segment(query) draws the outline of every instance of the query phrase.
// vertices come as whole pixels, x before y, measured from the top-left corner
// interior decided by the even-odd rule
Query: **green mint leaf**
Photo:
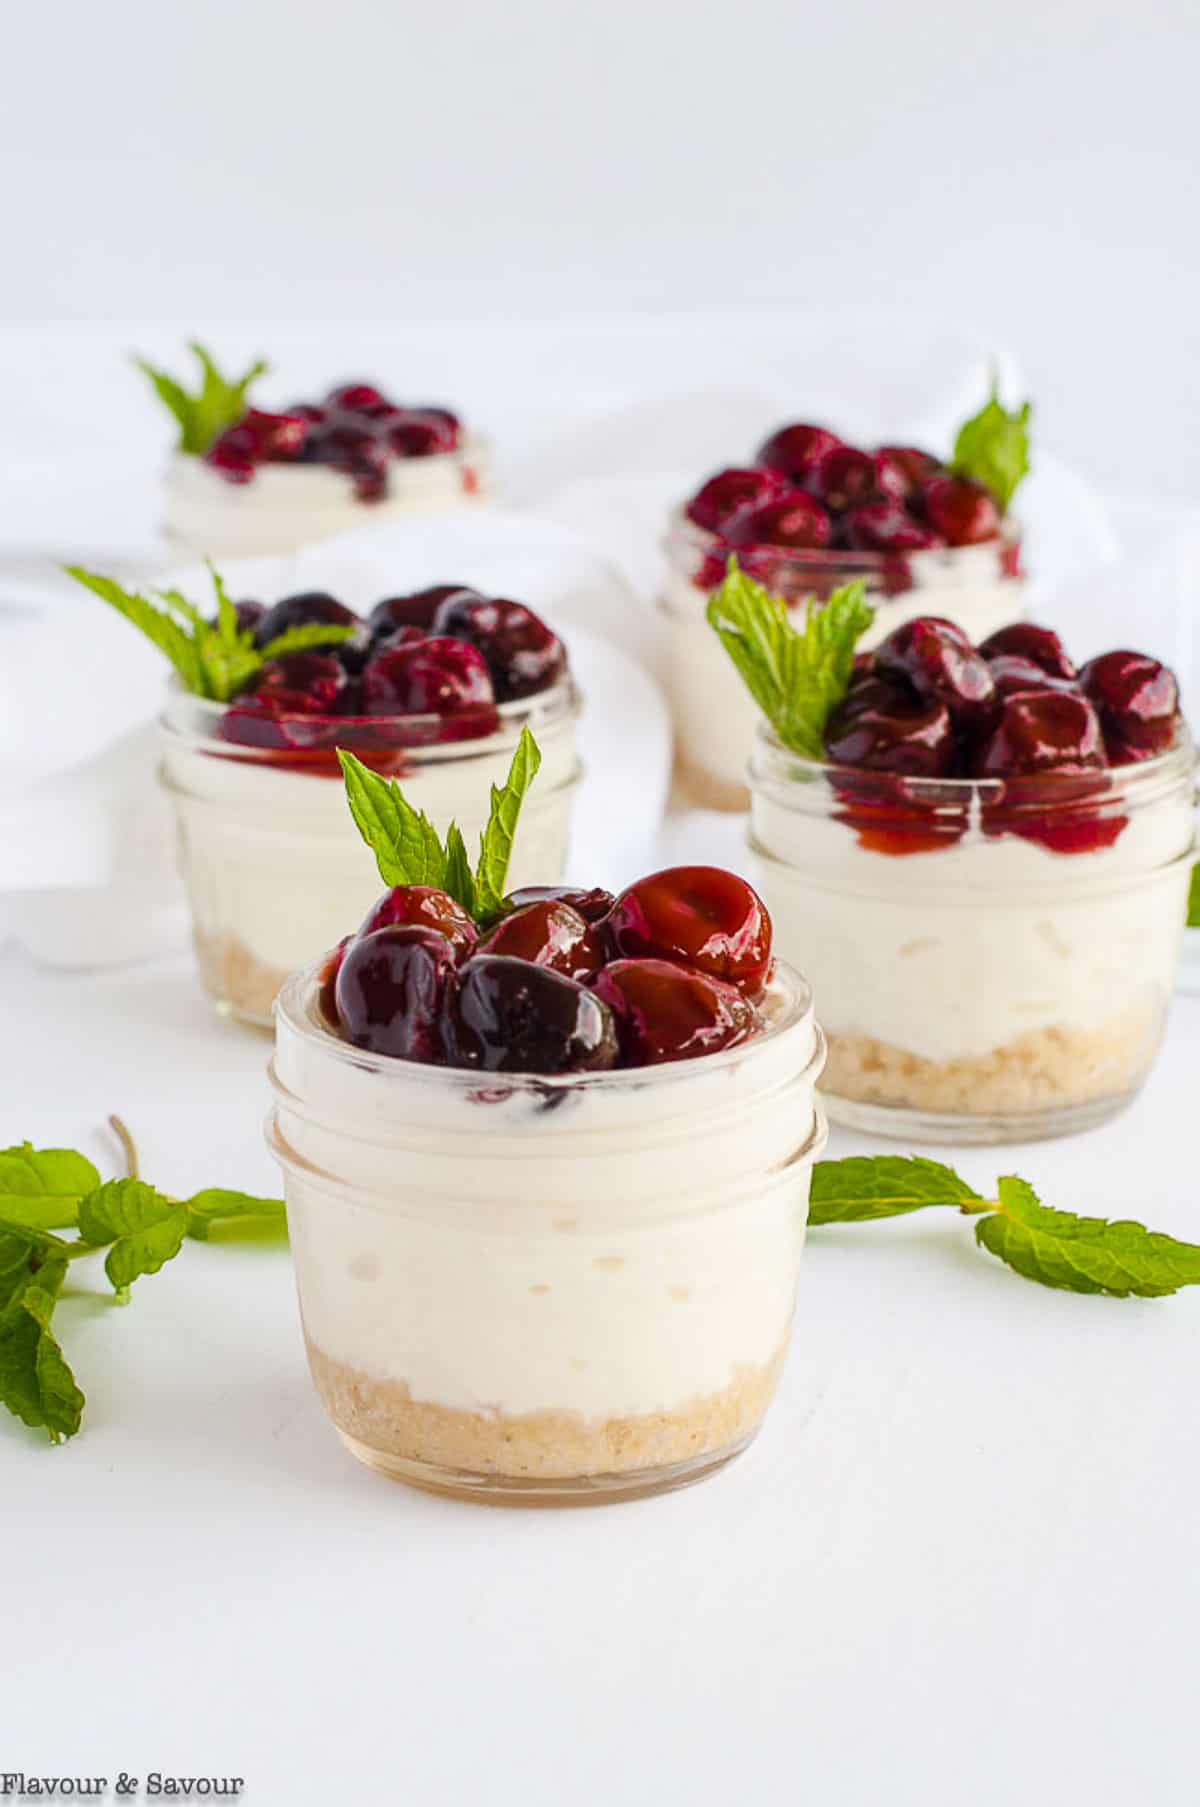
[[[85,1401],[49,1325],[68,1269],[64,1258],[47,1258],[36,1240],[25,1240],[19,1271],[13,1275],[14,1244],[18,1253],[21,1238],[0,1230],[0,1291],[7,1300],[0,1312],[0,1403],[31,1428],[44,1428],[54,1443],[77,1432]]]
[[[135,356],[133,361],[150,380],[157,394],[174,417],[180,429],[178,450],[196,456],[204,454],[223,430],[238,420],[246,412],[248,387],[269,368],[264,360],[257,360],[241,377],[231,381],[221,373],[207,348],[193,340],[188,346],[200,366],[201,381],[197,393],[191,394],[174,378],[145,359]]]
[[[230,648],[249,650],[253,647],[253,630],[239,628],[236,607],[220,574],[210,560],[206,560],[212,581],[217,608],[215,625],[223,643]]]
[[[1007,411],[999,399],[994,377],[990,397],[981,410],[962,424],[956,437],[950,467],[955,473],[972,478],[986,486],[995,497],[1002,511],[1007,510],[1018,487],[1030,468],[1030,434],[1031,404],[1027,401],[1016,411]]]
[[[241,691],[263,662],[263,655],[251,647],[229,643],[219,628],[201,620],[194,630],[194,644],[202,674],[204,696],[219,702],[228,702]]]
[[[865,585],[859,580],[836,589],[823,605],[810,597],[804,605],[804,626],[798,630],[785,603],[741,571],[735,557],[730,558],[726,577],[709,602],[706,616],[750,693],[785,747],[809,759],[823,759],[826,720],[849,688],[856,644],[875,618],[865,599]]]
[[[177,590],[155,590],[154,595],[183,617],[192,628],[204,622],[200,610]]]
[[[187,1235],[196,1240],[208,1240],[211,1233],[231,1225],[253,1225],[277,1231],[286,1230],[286,1212],[283,1200],[262,1198],[234,1190],[216,1188],[203,1190],[183,1202],[183,1207],[188,1216]]]
[[[62,1149],[36,1150],[28,1142],[0,1152],[0,1219],[34,1230],[48,1230],[75,1225],[80,1200],[100,1185],[100,1175],[92,1163],[75,1151]]]
[[[489,819],[481,835],[479,856],[475,877],[475,891],[478,908],[477,919],[484,925],[502,909],[507,873],[517,826],[524,798],[540,767],[541,753],[529,728],[524,726],[503,788],[492,786]]]
[[[1079,1216],[1043,1206],[1030,1184],[1015,1176],[1005,1176],[998,1181],[998,1212],[980,1219],[974,1232],[981,1245],[1020,1274],[1048,1286],[1083,1293],[1147,1297],[1166,1296],[1187,1285],[1200,1284],[1200,1247],[1146,1229],[1140,1223]]]
[[[434,826],[425,815],[408,803],[397,783],[374,774],[353,755],[339,748],[338,755],[345,781],[347,800],[358,831],[374,854],[382,881],[389,886],[419,884],[445,888],[446,852]]]
[[[124,1179],[106,1182],[81,1202],[78,1221],[81,1239],[94,1246],[110,1245],[104,1269],[115,1290],[126,1288],[139,1276],[155,1273],[180,1251],[188,1226],[187,1208],[139,1180]]]
[[[258,653],[259,662],[290,652],[338,644],[353,638],[359,630],[352,624],[308,623],[289,628],[268,642]]]
[[[186,688],[201,696],[207,694],[200,658],[193,640],[178,621],[141,594],[126,590],[113,580],[78,566],[64,566],[65,572],[114,608],[151,640],[170,660]]]
[[[1192,928],[1200,928],[1200,861],[1193,866],[1190,880],[1186,922],[1186,926]]]
[[[465,842],[457,823],[451,822],[447,831],[445,844],[446,862],[444,889],[474,918],[477,906],[476,887]]]
[[[979,1194],[949,1166],[920,1156],[870,1156],[818,1162],[814,1168],[810,1194],[809,1225],[816,1226],[842,1222],[863,1222],[904,1214],[929,1206],[948,1205],[957,1207],[979,1201]]]

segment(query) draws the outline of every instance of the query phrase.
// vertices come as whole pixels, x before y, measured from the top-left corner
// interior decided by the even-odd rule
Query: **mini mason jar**
[[[824,1119],[813,1093],[825,1051],[804,980],[780,964],[767,996],[768,1031],[752,1041],[707,1057],[635,1070],[543,1077],[449,1069],[364,1053],[333,1035],[319,1012],[316,968],[290,979],[278,1000],[269,1141],[282,1169],[309,1368],[328,1414],[349,1451],[378,1472],[445,1494],[515,1504],[581,1503],[636,1497],[695,1481],[739,1453],[753,1437],[775,1389],[788,1341],[813,1163],[825,1143]]]
[[[745,775],[759,712],[705,616],[709,598],[724,576],[728,552],[735,552],[742,570],[798,609],[810,595],[824,600],[837,586],[862,578],[877,619],[859,643],[859,650],[871,649],[902,623],[923,614],[952,620],[976,643],[1024,614],[1026,584],[1020,568],[1021,536],[1016,522],[1006,519],[1001,537],[978,545],[901,554],[795,551],[765,546],[731,548],[677,512],[664,543],[668,569],[659,607],[664,626],[662,664],[674,719],[678,768],[690,800],[705,807],[739,811],[749,804]]]
[[[901,1139],[990,1143],[1058,1135],[1102,1122],[1131,1100],[1143,1082],[1159,1047],[1179,952],[1194,845],[1194,747],[1182,724],[1173,750],[1146,762],[1101,772],[986,781],[912,779],[812,763],[785,750],[764,723],[750,765],[752,878],[770,908],[780,951],[819,975],[818,1003],[830,1046],[822,1093],[835,1122]]]
[[[286,752],[228,737],[252,730],[237,725],[225,706],[202,700],[173,684],[162,719],[162,781],[174,802],[181,869],[189,896],[200,976],[222,1011],[269,1028],[273,1001],[285,978],[357,927],[383,888],[372,852],[362,841],[347,804],[336,748],[343,747],[383,774],[400,779],[409,802],[426,812],[441,833],[456,819],[472,854],[487,818],[491,785],[503,785],[522,725],[529,724],[542,751],[542,766],[522,810],[509,870],[510,887],[557,880],[565,865],[571,804],[581,776],[574,731],[581,699],[570,678],[532,697],[498,707],[499,726],[474,739],[443,740],[449,717],[284,717],[293,745]]]

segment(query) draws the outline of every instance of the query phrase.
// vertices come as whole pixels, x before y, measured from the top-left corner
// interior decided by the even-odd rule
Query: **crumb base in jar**
[[[1083,1027],[1060,1025],[1031,1030],[985,1054],[937,1062],[863,1034],[830,1033],[828,1059],[820,1090],[832,1120],[898,1134],[909,1125],[885,1118],[868,1124],[860,1112],[842,1110],[843,1104],[876,1106],[900,1113],[920,1113],[923,1119],[945,1118],[946,1139],[970,1139],[970,1119],[990,1119],[986,1141],[997,1141],[996,1119],[1006,1139],[1021,1140],[1063,1132],[1062,1113],[1089,1106],[1081,1128],[1102,1120],[1126,1104],[1144,1080],[1161,1037],[1165,1000],[1145,1000],[1095,1026]]]
[[[199,970],[205,988],[215,1000],[219,1012],[256,1027],[271,1029],[274,999],[289,975],[287,971],[263,962],[235,934],[209,934],[195,927],[193,936]]]
[[[741,1366],[724,1389],[666,1411],[589,1418],[570,1410],[547,1409],[516,1414],[471,1411],[414,1399],[405,1381],[376,1378],[330,1358],[306,1337],[310,1373],[333,1422],[351,1452],[372,1468],[417,1485],[476,1498],[492,1493],[525,1503],[538,1494],[565,1500],[652,1493],[698,1478],[742,1450],[754,1435],[774,1393],[786,1351],[782,1346],[765,1366]]]

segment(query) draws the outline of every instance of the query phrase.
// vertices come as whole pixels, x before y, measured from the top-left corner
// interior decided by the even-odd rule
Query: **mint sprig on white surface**
[[[252,383],[270,368],[264,359],[257,359],[241,377],[231,380],[222,374],[209,351],[199,341],[190,341],[188,347],[200,366],[200,384],[193,394],[175,378],[143,357],[134,355],[133,362],[147,376],[157,395],[179,425],[178,450],[186,454],[203,455],[220,434],[246,412],[248,391]]]
[[[140,631],[169,659],[185,688],[202,698],[225,703],[238,693],[266,661],[290,652],[332,646],[351,638],[356,631],[353,624],[309,623],[289,629],[260,648],[255,647],[253,629],[239,627],[237,613],[219,573],[209,565],[215,600],[215,615],[209,617],[177,590],[152,591],[149,595],[126,589],[112,578],[72,565],[62,567],[67,574],[105,601]]]
[[[1032,405],[1027,400],[1015,411],[1007,410],[999,399],[997,381],[994,375],[989,399],[979,411],[962,424],[956,437],[949,468],[956,474],[973,478],[991,491],[1003,512],[1007,510],[1017,489],[1030,468],[1030,424]]]
[[[119,1118],[110,1120],[128,1154],[130,1176],[104,1182],[93,1163],[74,1149],[35,1149],[27,1142],[0,1152],[0,1404],[31,1428],[44,1429],[53,1443],[73,1436],[80,1426],[85,1400],[55,1335],[54,1318],[73,1262],[102,1252],[115,1303],[127,1303],[133,1281],[157,1272],[180,1252],[186,1239],[207,1240],[213,1232],[235,1224],[242,1233],[277,1233],[285,1227],[284,1202],[224,1189],[203,1190],[184,1200],[174,1199],[137,1178],[133,1144]],[[75,1229],[71,1238],[54,1234],[59,1229]]]
[[[860,579],[835,589],[824,604],[811,597],[805,602],[803,628],[795,626],[787,604],[741,570],[736,557],[730,556],[725,579],[709,600],[706,616],[749,691],[785,748],[811,759],[824,758],[824,730],[830,714],[845,695],[852,674],[856,643],[874,621],[874,612],[865,600],[865,585]]]
[[[1029,1182],[1012,1175],[998,1178],[995,1198],[985,1199],[950,1167],[923,1157],[874,1156],[819,1162],[814,1168],[809,1215],[810,1226],[868,1222],[933,1206],[947,1206],[974,1218],[976,1242],[1022,1276],[1057,1289],[1114,1296],[1158,1297],[1173,1294],[1182,1287],[1200,1283],[1200,1247],[1148,1229],[1137,1221],[1086,1217],[1044,1206]]]
[[[540,767],[541,753],[528,727],[523,727],[504,786],[492,786],[489,818],[481,835],[478,859],[472,871],[461,829],[452,821],[443,840],[429,818],[409,802],[397,781],[381,778],[344,749],[338,749],[349,807],[361,835],[374,854],[381,878],[387,886],[430,885],[449,893],[480,925],[487,925],[501,910],[512,847],[524,798]]]
[[[1189,887],[1186,921],[1186,926],[1192,928],[1200,928],[1200,862],[1193,866]]]

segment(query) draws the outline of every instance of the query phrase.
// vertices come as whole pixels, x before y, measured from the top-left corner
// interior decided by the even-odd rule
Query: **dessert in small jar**
[[[932,616],[904,624],[866,656],[854,659],[862,598],[839,596],[828,606],[827,623],[842,642],[823,646],[824,698],[805,652],[781,655],[792,676],[792,706],[771,697],[750,766],[752,872],[774,915],[781,950],[813,972],[830,1051],[822,1089],[832,1118],[863,1130],[928,1140],[998,1142],[1061,1134],[1105,1120],[1136,1095],[1158,1051],[1181,941],[1194,841],[1195,757],[1169,669],[1146,655],[1118,649],[1077,668],[1053,630],[1021,621],[973,646],[955,625]],[[775,604],[778,631],[791,633],[782,605]]]
[[[171,376],[140,359],[139,363],[179,425],[179,440],[167,471],[165,533],[170,540],[197,553],[218,558],[286,553],[366,524],[398,516],[425,515],[488,499],[487,447],[466,429],[458,415],[442,405],[397,403],[375,384],[356,381],[339,383],[322,397],[267,411],[250,404],[248,392],[269,367],[260,360],[235,382],[224,378],[204,347],[192,344],[203,375],[200,390],[192,396]]]
[[[789,1335],[813,1164],[826,1134],[814,1090],[824,1051],[806,982],[772,956],[768,914],[746,882],[717,868],[678,868],[638,881],[621,895],[541,886],[508,893],[489,830],[476,876],[446,848],[438,886],[402,884],[385,893],[356,934],[284,988],[277,1007],[270,1142],[282,1168],[309,1367],[328,1414],[349,1451],[376,1471],[441,1493],[507,1504],[583,1503],[637,1497],[698,1479],[736,1455],[753,1438],[776,1386]],[[368,815],[379,820],[390,806],[377,795]]]
[[[867,646],[912,617],[932,613],[954,621],[975,641],[1022,615],[1021,527],[1009,511],[1015,490],[1028,469],[1028,404],[1010,414],[994,395],[959,431],[949,462],[912,446],[884,445],[868,451],[850,445],[824,428],[796,422],[780,427],[763,442],[748,465],[724,469],[708,478],[671,518],[665,543],[668,570],[660,605],[664,628],[663,665],[674,714],[678,770],[689,798],[709,808],[737,810],[749,803],[745,774],[757,716],[704,624],[708,600],[725,575],[729,557],[795,611],[855,579],[862,582],[876,615]]]
[[[348,817],[338,750],[349,750],[375,771],[404,775],[407,793],[436,829],[455,822],[472,845],[485,824],[489,788],[502,785],[523,727],[536,727],[546,764],[537,798],[523,817],[512,853],[515,880],[560,875],[565,864],[571,806],[580,776],[575,729],[580,703],[561,640],[525,605],[450,583],[380,600],[364,619],[324,592],[233,603],[215,573],[216,607],[211,619],[177,593],[140,596],[78,569],[72,573],[142,628],[169,657],[176,669],[162,716],[162,779],[175,809],[181,870],[187,888],[201,978],[222,1011],[269,1028],[274,998],[287,975],[309,962],[367,910],[378,886],[375,865]]]

